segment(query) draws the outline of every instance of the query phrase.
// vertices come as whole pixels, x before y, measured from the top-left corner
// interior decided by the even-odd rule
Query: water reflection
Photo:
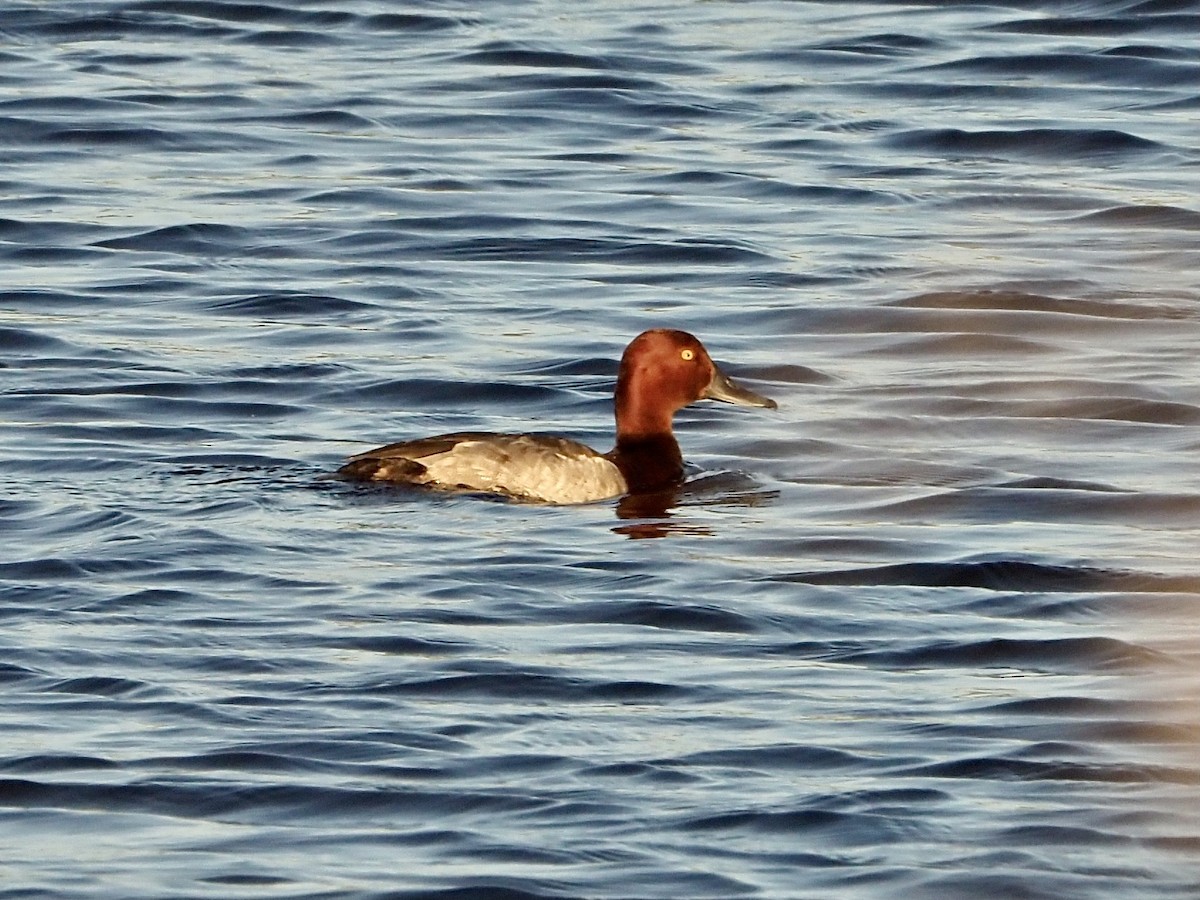
[[[652,493],[629,495],[619,501],[616,507],[617,517],[624,520],[640,520],[612,528],[613,532],[635,539],[660,538],[679,534],[711,536],[715,533],[710,526],[688,519],[677,518],[678,508],[707,507],[753,508],[771,504],[780,496],[777,490],[763,489],[750,477],[740,473],[727,472],[702,476],[671,489]]]

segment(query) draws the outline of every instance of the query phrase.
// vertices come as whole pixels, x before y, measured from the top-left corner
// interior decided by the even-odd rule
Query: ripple
[[[211,304],[210,308],[216,312],[231,313],[256,317],[321,317],[353,312],[359,312],[371,309],[371,305],[339,297],[309,294],[298,292],[283,292],[262,294],[219,301]]]
[[[1176,577],[1137,572],[1100,569],[1085,566],[1043,563],[1016,559],[987,559],[975,561],[904,563],[859,569],[820,571],[774,576],[779,580],[818,584],[869,585],[878,584],[921,585],[935,587],[970,587],[996,591],[1081,592],[1104,591],[1151,592],[1192,592],[1200,590],[1200,581],[1190,576]]]
[[[246,230],[234,226],[212,223],[187,224],[157,228],[120,238],[112,238],[96,242],[96,246],[121,250],[144,250],[183,253],[229,252],[245,243],[251,237]]]
[[[948,156],[1000,156],[1026,158],[1093,160],[1138,156],[1167,149],[1154,141],[1114,129],[1090,129],[1046,128],[1001,130],[997,129],[973,131],[955,128],[930,128],[904,131],[888,137],[887,143],[896,149]]]
[[[1193,210],[1172,206],[1146,205],[1113,207],[1084,215],[1072,220],[1080,223],[1101,226],[1126,227],[1147,227],[1191,231],[1200,230],[1200,212]]]

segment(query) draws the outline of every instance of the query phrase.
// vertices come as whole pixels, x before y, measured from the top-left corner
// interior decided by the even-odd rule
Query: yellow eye
[[[693,349],[683,349],[680,355],[682,359],[686,361],[690,361],[694,359],[695,355]]]

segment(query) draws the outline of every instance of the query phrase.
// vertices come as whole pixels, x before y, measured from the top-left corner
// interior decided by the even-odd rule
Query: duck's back
[[[601,454],[580,443],[555,436],[462,432],[391,444],[352,457],[337,473],[351,479],[423,485],[432,488],[483,492],[553,503],[580,503],[620,496],[628,491],[626,481],[615,464]]]

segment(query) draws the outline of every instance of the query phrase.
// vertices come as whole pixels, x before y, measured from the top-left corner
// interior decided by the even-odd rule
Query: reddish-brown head
[[[628,345],[621,360],[615,398],[618,439],[671,434],[671,419],[676,411],[698,400],[707,398],[743,405],[775,408],[775,402],[736,384],[721,372],[698,339],[686,332],[667,329],[654,329],[641,333]]]

